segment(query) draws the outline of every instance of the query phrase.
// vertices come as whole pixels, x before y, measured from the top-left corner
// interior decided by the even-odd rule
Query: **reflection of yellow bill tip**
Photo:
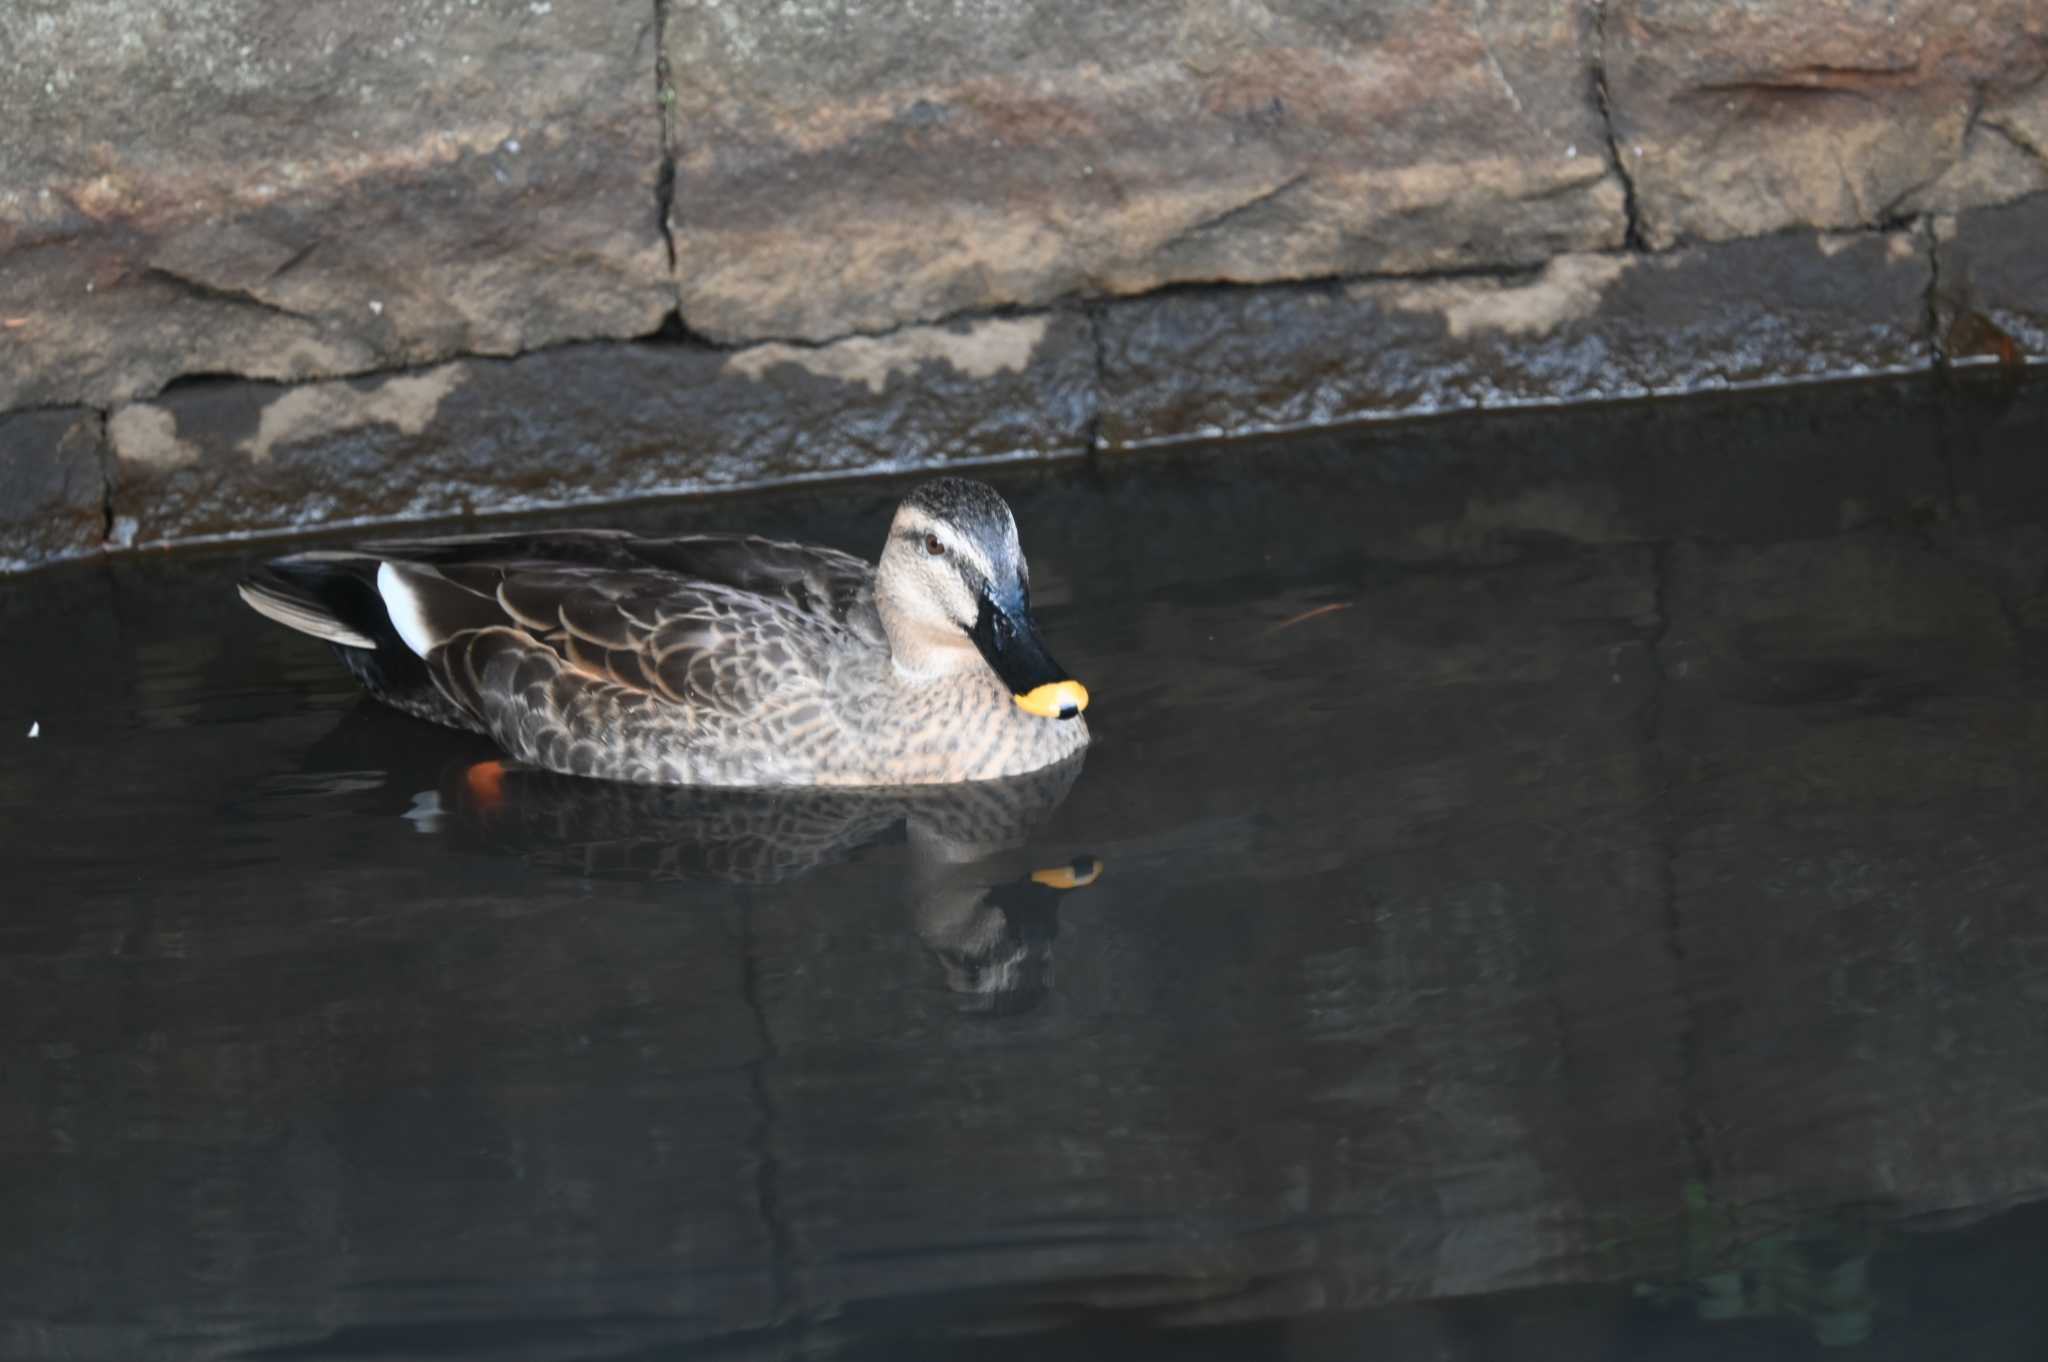
[[[1082,857],[1069,864],[1035,871],[1030,877],[1032,882],[1056,890],[1070,890],[1088,886],[1101,876],[1103,863],[1095,857]]]
[[[1065,680],[1039,686],[1028,692],[1014,697],[1019,707],[1039,717],[1059,719],[1075,717],[1088,706],[1089,698],[1086,688],[1076,681]]]

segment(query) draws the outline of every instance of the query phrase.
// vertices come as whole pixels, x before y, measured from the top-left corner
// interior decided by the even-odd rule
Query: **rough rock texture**
[[[1946,356],[1957,362],[1984,360],[2005,363],[2048,360],[2048,192],[2008,205],[1971,210],[1938,224],[1937,329]]]
[[[104,538],[106,487],[103,423],[98,412],[70,408],[0,415],[0,570],[10,570],[98,551]]]
[[[1114,4],[811,0],[772,8],[673,0],[665,27],[678,161],[673,220],[681,310],[691,327],[716,338],[823,337],[1000,304],[1042,302],[1073,293],[1127,293],[1187,280],[1268,281],[1340,274],[1537,263],[1557,253],[1620,246],[1625,228],[1622,188],[1602,153],[1603,129],[1587,76],[1591,10],[1550,0],[1507,0],[1480,6],[1437,0],[1345,6],[1302,0],[1246,6],[1215,0]]]
[[[1930,266],[1924,244],[1909,232],[1835,235],[1788,234],[1657,254],[1564,255],[1528,277],[1176,292],[1112,305],[1103,311],[1103,443],[1113,449],[1211,435],[1492,406],[1624,398],[1732,386],[1918,369],[1931,361],[1924,309]]]
[[[1602,67],[1619,162],[1630,179],[1642,237],[1653,249],[1692,239],[1724,239],[1795,227],[1839,228],[1887,224],[1913,214],[2002,201],[2048,184],[2048,12],[2035,0],[1992,0],[1961,6],[1941,0],[1818,0],[1730,4],[1723,0],[1610,0],[1600,23]]]
[[[565,338],[648,333],[664,314],[667,259],[655,205],[661,134],[653,103],[653,5],[540,3],[523,0],[367,0],[347,5],[297,6],[258,0],[189,0],[163,5],[117,0],[12,0],[0,15],[0,239],[0,314],[13,328],[0,339],[0,407],[73,402],[104,404],[151,393],[172,376],[216,372],[295,380],[433,360],[462,352],[509,353]]]
[[[2048,10],[2036,0],[1745,0],[1198,0],[1079,5],[1060,0],[616,0],[381,0],[308,7],[258,0],[15,0],[0,13],[0,411],[94,409],[124,447],[110,544],[624,496],[1075,447],[1081,407],[1102,408],[1099,447],[1497,405],[1598,400],[1959,363],[2048,357]],[[931,343],[930,327],[996,325],[1060,336],[1059,377],[913,392],[866,377]],[[512,371],[479,425],[408,429],[378,411],[503,360],[599,339],[617,347]],[[847,376],[782,410],[705,379],[728,363],[712,346],[743,352],[735,374],[783,358]],[[45,526],[27,513],[0,560],[18,565],[92,547],[85,520]],[[236,451],[273,397],[306,445],[291,474]],[[179,379],[297,384],[304,391],[174,389],[159,409],[132,409]],[[556,411],[555,364],[607,398]],[[58,487],[46,453],[0,477]],[[516,429],[564,441],[549,474]],[[1094,368],[1072,334],[1085,307],[1098,323]]]
[[[858,337],[820,348],[767,345],[730,353],[692,344],[567,346],[511,360],[463,360],[408,374],[289,387],[244,383],[193,386],[118,409],[110,419],[116,542],[141,544],[346,523],[580,504],[834,474],[925,467],[947,462],[1080,452],[1093,417],[1092,344],[1083,318],[1060,314],[943,328],[909,328],[878,341]]]

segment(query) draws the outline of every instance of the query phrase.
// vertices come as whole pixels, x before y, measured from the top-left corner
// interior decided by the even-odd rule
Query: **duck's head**
[[[940,675],[985,662],[1026,712],[1048,719],[1072,719],[1088,706],[1088,692],[1050,657],[1030,612],[1029,575],[1010,510],[994,489],[966,479],[943,478],[918,485],[902,500],[891,526],[877,575],[876,600],[897,665],[913,675]]]

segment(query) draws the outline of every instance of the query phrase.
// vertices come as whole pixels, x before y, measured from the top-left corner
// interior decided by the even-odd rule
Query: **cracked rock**
[[[1646,243],[1657,250],[1687,240],[1720,240],[1796,227],[1832,229],[1886,225],[1915,214],[2003,201],[2048,185],[2048,79],[2048,15],[2035,0],[1993,0],[1965,7],[1934,0],[1842,0],[1828,4],[1729,5],[1719,0],[1612,0],[1604,21],[1604,71],[1619,156],[1630,170]]]
[[[0,406],[115,402],[152,394],[173,376],[208,372],[289,380],[429,362],[460,352],[506,354],[565,339],[649,333],[672,304],[654,199],[661,135],[650,97],[652,7],[629,5],[540,5],[521,0],[381,0],[282,11],[254,0],[149,5],[129,0],[18,0],[0,8],[0,127],[34,131],[0,138],[0,316],[17,323],[0,374]]]
[[[1604,129],[1585,82],[1589,12],[1543,0],[1339,7],[1299,0],[1248,8],[1219,0],[1115,4],[813,0],[774,7],[676,5],[665,29],[678,160],[673,219],[681,311],[696,331],[723,341],[844,334],[1000,305],[1041,303],[1076,293],[1133,293],[1180,281],[1264,282],[1338,274],[1538,263],[1556,253],[1620,247],[1626,227],[1621,189],[1600,151]]]

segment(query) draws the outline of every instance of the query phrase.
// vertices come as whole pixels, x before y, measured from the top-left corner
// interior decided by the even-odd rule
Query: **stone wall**
[[[244,0],[13,0],[0,15],[0,559],[5,565],[225,535],[614,499],[954,461],[1064,455],[1221,434],[1514,403],[1577,401],[2048,355],[2048,12],[2035,0],[1774,0],[1377,0],[1084,4],[1041,0],[812,0],[769,7],[687,0],[367,0],[341,7]]]

